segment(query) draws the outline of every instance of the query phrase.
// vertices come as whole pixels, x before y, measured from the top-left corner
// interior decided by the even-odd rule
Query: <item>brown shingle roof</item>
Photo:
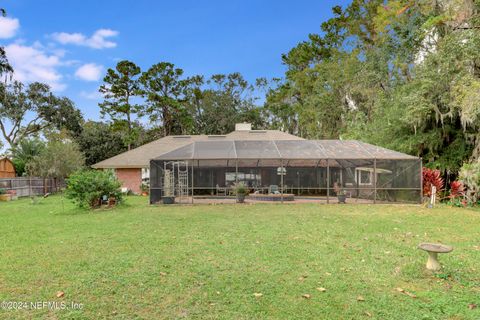
[[[234,131],[225,135],[214,135],[210,136],[204,135],[178,136],[170,136],[164,137],[139,147],[102,161],[93,165],[92,168],[149,168],[149,160],[156,158],[165,153],[169,152],[197,141],[237,140],[303,140],[305,139],[277,130],[252,130],[250,131]]]

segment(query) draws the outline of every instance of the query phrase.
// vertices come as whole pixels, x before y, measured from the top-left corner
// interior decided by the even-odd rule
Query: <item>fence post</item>
[[[327,204],[329,204],[330,192],[330,172],[329,161],[327,158]]]
[[[374,171],[373,175],[374,187],[374,204],[376,203],[377,195],[377,175],[376,171],[377,167],[377,160],[375,157],[374,162]]]

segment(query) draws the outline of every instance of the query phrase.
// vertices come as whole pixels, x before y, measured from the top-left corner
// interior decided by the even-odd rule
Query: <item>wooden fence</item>
[[[14,178],[0,178],[0,187],[9,190],[15,190],[18,197],[24,197],[36,195],[43,195],[47,193],[52,193],[56,192],[65,187],[65,181],[60,179],[52,178],[26,177],[16,177]]]

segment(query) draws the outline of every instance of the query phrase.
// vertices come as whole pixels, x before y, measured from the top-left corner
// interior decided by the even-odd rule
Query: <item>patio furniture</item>
[[[227,194],[227,188],[223,187],[220,187],[217,183],[216,188],[216,194],[217,196],[221,195],[226,196]]]
[[[259,201],[265,201],[278,202],[282,201],[286,202],[290,201],[294,201],[294,195],[292,194],[250,194],[248,199]]]
[[[438,256],[437,258],[438,253],[448,253],[452,251],[454,247],[450,246],[441,244],[429,243],[421,243],[418,247],[418,248],[427,252],[429,256],[426,265],[427,270],[437,271],[441,269],[441,265],[438,261]]]
[[[278,185],[270,185],[269,188],[268,193],[271,194],[277,194],[279,192],[279,188]]]

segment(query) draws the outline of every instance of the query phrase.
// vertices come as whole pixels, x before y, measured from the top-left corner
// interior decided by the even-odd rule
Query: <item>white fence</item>
[[[35,195],[43,195],[47,193],[51,193],[59,191],[61,188],[65,187],[65,181],[60,179],[52,178],[26,177],[17,177],[13,178],[0,178],[0,187],[9,190],[15,190],[17,197],[25,197]]]

